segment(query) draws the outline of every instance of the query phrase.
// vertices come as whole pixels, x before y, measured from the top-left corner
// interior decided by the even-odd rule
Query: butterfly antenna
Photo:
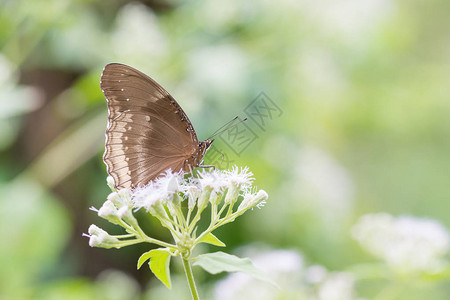
[[[245,118],[241,120],[240,119],[238,123],[232,124],[232,122],[234,122],[237,118],[238,120],[238,116],[237,116],[232,120],[228,122],[228,123],[221,127],[212,134],[208,139],[210,139],[215,136],[220,134],[238,125],[248,120]]]
[[[235,121],[237,118],[238,120],[238,116],[235,117],[231,120],[229,121],[214,132],[208,139],[209,139],[216,135],[217,133],[218,132],[222,129],[227,126],[231,123]]]

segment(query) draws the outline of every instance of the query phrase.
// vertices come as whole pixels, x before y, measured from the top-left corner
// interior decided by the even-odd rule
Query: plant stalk
[[[192,270],[190,263],[188,259],[181,256],[183,263],[184,268],[188,282],[189,287],[191,292],[192,298],[194,300],[199,300],[199,297],[198,292],[196,287]]]

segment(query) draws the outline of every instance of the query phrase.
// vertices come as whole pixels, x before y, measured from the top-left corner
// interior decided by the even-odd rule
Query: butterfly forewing
[[[169,168],[176,172],[183,169],[185,161],[194,153],[198,152],[199,144],[195,132],[189,119],[171,95],[152,79],[138,70],[122,64],[108,64],[102,73],[101,86],[108,103],[108,119],[104,158],[108,173],[113,177],[117,188],[128,188],[147,183]]]

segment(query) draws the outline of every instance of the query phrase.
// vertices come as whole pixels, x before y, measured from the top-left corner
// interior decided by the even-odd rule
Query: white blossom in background
[[[443,258],[449,251],[450,243],[449,234],[445,227],[435,220],[405,216],[395,217],[386,213],[363,215],[352,229],[352,235],[364,248],[377,257],[386,261],[386,263],[398,272],[407,274],[411,272],[418,271],[431,272],[438,271],[443,264]]]
[[[388,18],[393,10],[392,1],[384,0],[362,0],[358,1],[348,0],[319,0],[317,1],[301,1],[301,9],[304,13],[304,16],[310,20],[306,21],[319,25],[324,32],[341,37],[348,42],[356,42],[365,37],[370,38],[370,34],[381,21]]]
[[[8,60],[4,55],[0,54],[0,86],[2,86],[8,84],[14,84],[18,81],[17,74],[14,74],[13,70],[14,68],[13,63]]]
[[[12,62],[4,55],[0,54],[0,104],[2,108],[0,111],[0,120],[30,112],[40,107],[43,102],[42,95],[37,88],[29,86],[18,85],[19,78],[19,74],[13,62]],[[5,127],[9,127],[12,125],[4,123],[6,124],[1,124],[0,135],[2,137],[2,131],[5,131]],[[14,102],[10,100],[14,98]]]
[[[201,16],[204,20],[205,24],[208,29],[221,30],[225,30],[239,22],[240,12],[243,2],[236,0],[210,0],[203,3],[205,4],[201,6]]]
[[[298,252],[290,250],[273,250],[251,257],[251,259],[255,266],[270,276],[272,280],[280,286],[280,289],[274,286],[243,273],[233,273],[217,283],[214,292],[216,300],[247,300],[252,299],[265,300],[286,299],[281,296],[288,289],[299,289],[303,265],[303,258]]]
[[[318,215],[325,220],[333,220],[340,219],[349,215],[353,209],[354,185],[352,180],[344,167],[342,166],[323,150],[315,147],[305,147],[300,151],[296,169],[298,181],[295,189],[296,193],[300,192],[303,196],[314,199],[314,203],[310,201],[308,205],[312,205],[314,210],[318,209]]]
[[[18,84],[19,78],[19,74],[16,67],[13,62],[9,60],[6,56],[0,54],[0,104],[1,108],[0,113],[0,140],[2,141],[0,144],[0,150],[6,149],[8,147],[13,143],[19,134],[20,124],[19,120],[14,118],[14,117],[28,113],[38,108],[44,103],[42,92],[37,88]]]
[[[321,282],[324,281],[328,273],[327,269],[323,266],[319,265],[312,265],[306,269],[305,276],[305,281],[310,284],[316,284]]]
[[[237,92],[242,90],[245,85],[247,75],[247,59],[245,54],[238,46],[231,45],[223,45],[211,46],[195,49],[191,54],[189,58],[189,77],[192,83],[203,90],[207,87],[217,92],[225,92],[229,93],[233,91]]]
[[[108,269],[103,271],[97,276],[96,281],[96,286],[101,293],[103,299],[114,300],[130,300],[139,298],[140,291],[140,287],[138,282],[134,278],[127,274],[121,271],[112,269]]]
[[[119,50],[116,54],[119,60],[125,60],[130,64],[142,64],[140,65],[158,64],[160,57],[167,53],[167,41],[165,36],[159,27],[158,20],[153,11],[145,5],[138,3],[131,3],[124,6],[119,12],[116,19],[116,26],[111,36],[112,48]]]
[[[355,279],[352,273],[346,272],[329,272],[324,266],[318,265],[312,265],[305,270],[305,281],[310,289],[309,297],[305,299],[318,300],[351,300],[356,299],[354,287],[355,287]]]
[[[355,281],[354,277],[351,273],[345,272],[332,272],[327,275],[324,281],[319,284],[317,292],[317,300],[350,300],[355,299],[354,291],[354,287]]]
[[[251,299],[266,300],[289,300],[293,299],[312,300],[352,300],[356,299],[354,287],[355,285],[355,278],[351,273],[345,272],[328,272],[326,268],[320,265],[315,265],[305,268],[303,258],[298,252],[291,250],[269,250],[259,254],[254,254],[262,251],[254,247],[249,247],[244,250],[244,255],[249,256],[256,267],[268,274],[272,280],[278,284],[278,288],[274,286],[243,273],[233,273],[217,283],[214,292],[215,300],[247,300]]]

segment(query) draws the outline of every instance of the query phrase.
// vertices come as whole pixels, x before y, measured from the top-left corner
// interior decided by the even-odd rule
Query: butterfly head
[[[215,139],[208,139],[199,143],[200,153],[201,153],[203,157],[204,156],[206,152],[209,148],[214,140]]]

